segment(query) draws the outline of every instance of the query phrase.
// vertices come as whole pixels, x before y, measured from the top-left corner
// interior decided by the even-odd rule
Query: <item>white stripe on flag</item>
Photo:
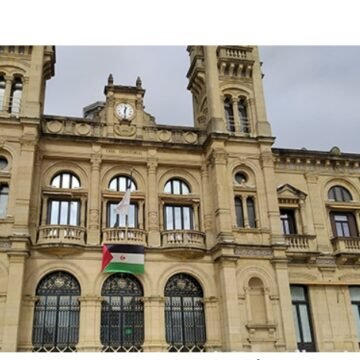
[[[126,253],[112,253],[113,258],[111,261],[111,263],[116,262],[123,263],[140,264],[144,264],[144,254]]]

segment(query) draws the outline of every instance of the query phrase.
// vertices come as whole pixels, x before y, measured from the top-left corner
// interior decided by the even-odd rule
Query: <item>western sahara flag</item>
[[[130,245],[108,244],[104,244],[102,248],[103,255],[102,262],[102,272],[123,272],[135,274],[144,274],[144,246],[138,245]]]

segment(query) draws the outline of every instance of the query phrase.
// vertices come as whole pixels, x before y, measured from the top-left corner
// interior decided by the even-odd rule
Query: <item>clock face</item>
[[[115,111],[117,116],[121,118],[122,119],[128,120],[132,118],[134,114],[134,109],[131,104],[125,103],[121,103],[117,105]]]

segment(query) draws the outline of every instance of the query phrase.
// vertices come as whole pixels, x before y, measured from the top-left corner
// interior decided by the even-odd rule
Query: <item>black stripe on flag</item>
[[[132,245],[114,244],[106,244],[106,246],[111,253],[133,253],[144,254],[144,246],[140,245]]]

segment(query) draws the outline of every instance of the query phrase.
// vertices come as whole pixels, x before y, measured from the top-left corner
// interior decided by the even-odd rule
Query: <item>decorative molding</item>
[[[235,255],[237,255],[241,257],[272,257],[273,253],[271,249],[270,248],[250,247],[236,247],[234,251]]]

